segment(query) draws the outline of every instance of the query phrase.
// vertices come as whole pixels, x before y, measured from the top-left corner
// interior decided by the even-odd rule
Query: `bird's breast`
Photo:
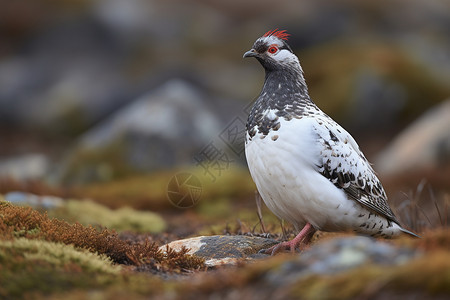
[[[259,192],[269,209],[278,216],[300,227],[306,222],[316,222],[317,228],[321,226],[320,222],[312,220],[312,214],[319,218],[325,211],[322,206],[337,206],[333,203],[336,193],[342,193],[339,198],[345,198],[342,191],[340,191],[317,171],[314,166],[319,163],[318,151],[315,147],[315,138],[310,128],[309,119],[293,119],[288,121],[281,118],[279,128],[275,130],[269,130],[267,134],[258,131],[251,139],[247,137],[246,148],[246,157],[250,172]]]

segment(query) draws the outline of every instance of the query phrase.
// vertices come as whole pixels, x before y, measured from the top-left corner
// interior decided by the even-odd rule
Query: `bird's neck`
[[[302,70],[298,62],[296,65],[278,69],[271,69],[265,68],[266,73],[264,85],[260,95],[254,104],[251,111],[246,126],[251,138],[255,133],[255,125],[258,131],[265,133],[278,123],[278,118],[267,117],[268,111],[275,111],[275,116],[290,119],[294,117],[302,116],[307,108],[312,108],[319,111],[317,107],[311,100],[308,94],[307,86],[304,79]]]
[[[288,64],[282,67],[275,69],[265,69],[265,79],[263,88],[261,93],[264,94],[274,93],[290,99],[293,101],[311,101],[308,93],[308,89],[303,75],[303,72],[298,62],[296,62],[289,65]]]

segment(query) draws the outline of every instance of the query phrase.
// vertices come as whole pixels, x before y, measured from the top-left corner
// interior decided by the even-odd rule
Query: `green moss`
[[[63,207],[49,212],[49,216],[60,218],[73,223],[78,222],[84,225],[99,225],[119,231],[123,231],[127,230],[137,232],[142,232],[159,233],[166,229],[166,225],[165,220],[156,213],[150,212],[138,211],[128,207],[124,207],[114,210],[97,203],[90,201],[85,201],[69,200]]]
[[[105,256],[99,255],[83,250],[75,249],[73,246],[44,241],[34,240],[30,240],[23,238],[10,241],[0,241],[0,283],[0,298],[20,298],[28,293],[38,291],[42,293],[49,293],[55,291],[60,291],[74,286],[81,287],[103,286],[112,280],[112,276],[116,276],[122,268],[113,265],[109,259]]]
[[[16,258],[21,257],[25,261],[31,262],[33,261],[46,262],[54,268],[63,267],[67,265],[74,264],[78,266],[85,272],[94,272],[116,274],[121,268],[117,266],[113,266],[111,260],[104,255],[99,255],[80,249],[75,249],[72,245],[68,245],[40,240],[32,240],[24,238],[20,238],[10,241],[4,241],[0,240],[0,259],[2,263],[6,263],[9,255]]]
[[[147,298],[155,294],[161,294],[166,290],[164,281],[157,277],[125,270],[124,268],[112,265],[110,261],[103,257],[75,249],[73,247],[48,243],[50,245],[37,244],[38,248],[44,245],[44,250],[35,249],[35,245],[28,245],[26,239],[24,243],[20,240],[18,249],[14,245],[0,245],[0,299],[94,299],[96,295],[101,299],[122,299],[127,298],[136,299]],[[60,245],[64,248],[59,249]]]

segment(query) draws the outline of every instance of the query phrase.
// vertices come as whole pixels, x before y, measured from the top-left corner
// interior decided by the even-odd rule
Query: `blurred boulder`
[[[48,172],[50,168],[50,163],[48,159],[45,155],[36,153],[32,153],[23,155],[0,159],[0,177],[6,177],[13,178],[18,180],[41,179],[45,177]]]
[[[107,180],[127,173],[151,171],[191,163],[193,156],[211,141],[220,131],[220,124],[217,117],[208,107],[208,99],[194,86],[184,81],[172,79],[153,91],[146,94],[133,101],[99,124],[81,136],[74,149],[63,164],[60,179],[71,183],[88,182],[92,180]]]
[[[429,110],[396,137],[386,149],[380,153],[376,160],[377,171],[383,174],[389,175],[434,168],[438,169],[446,165],[450,164],[450,99]]]
[[[337,238],[320,242],[309,249],[304,251],[293,260],[282,263],[279,267],[272,270],[266,275],[266,279],[267,283],[275,285],[289,285],[302,278],[313,275],[332,275],[354,269],[371,264],[385,266],[392,266],[404,264],[416,257],[420,256],[420,252],[414,249],[403,247],[399,247],[380,241],[371,238],[359,236],[349,237]]]
[[[102,30],[101,25],[87,20],[79,21],[63,22],[57,27],[44,30],[37,36],[29,41],[26,49],[23,53],[0,60],[0,124],[14,125],[42,132],[78,134],[92,124],[112,111],[124,101],[125,95],[130,93],[130,84],[125,75],[118,71],[121,66],[122,57],[123,53],[112,37]]]
[[[49,195],[37,195],[29,193],[18,191],[13,191],[15,192],[10,192],[4,195],[4,200],[16,205],[30,206],[34,208],[53,209],[60,207],[64,205],[64,200],[58,197]]]

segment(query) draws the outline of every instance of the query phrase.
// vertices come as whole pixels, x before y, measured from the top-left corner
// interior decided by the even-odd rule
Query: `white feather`
[[[324,136],[328,131],[321,118],[307,117],[287,121],[281,118],[280,122],[281,126],[278,131],[270,131],[268,135],[264,137],[261,133],[256,134],[250,141],[248,136],[245,150],[250,173],[262,197],[269,209],[279,217],[293,223],[298,230],[308,222],[317,229],[325,231],[356,230],[354,231],[364,232],[364,228],[360,228],[361,220],[358,216],[365,214],[369,216],[370,211],[357,202],[348,198],[344,191],[338,188],[329,180],[319,173],[318,166],[322,165],[323,153],[323,143],[318,136]],[[365,167],[357,158],[359,151],[352,151],[354,146],[357,150],[357,145],[348,133],[335,123],[343,136],[339,137],[347,139],[349,148],[342,151],[349,157],[360,163],[350,164],[349,172],[365,172]],[[384,228],[388,228],[388,221],[381,217],[373,217],[370,224],[385,224]],[[384,234],[399,234],[398,226],[393,226]],[[338,157],[331,163],[336,168],[340,162]],[[275,140],[271,138],[275,135],[279,137]],[[367,234],[374,234],[369,230]]]

